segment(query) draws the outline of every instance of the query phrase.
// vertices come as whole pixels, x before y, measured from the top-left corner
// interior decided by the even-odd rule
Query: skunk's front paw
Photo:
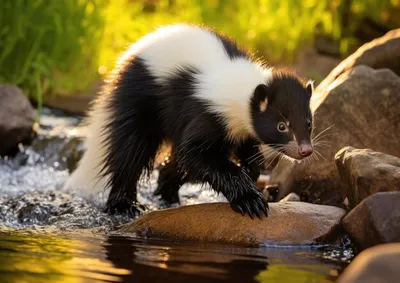
[[[120,199],[122,200],[117,200],[107,201],[106,208],[105,206],[104,212],[110,214],[116,214],[127,215],[130,217],[135,217],[140,215],[146,210],[145,206],[136,201],[130,201],[127,199]]]
[[[260,220],[263,213],[267,218],[269,208],[268,204],[261,193],[255,190],[250,190],[245,192],[245,193],[230,201],[230,205],[233,210],[242,214],[242,215],[247,214],[253,219],[253,215],[256,215]]]

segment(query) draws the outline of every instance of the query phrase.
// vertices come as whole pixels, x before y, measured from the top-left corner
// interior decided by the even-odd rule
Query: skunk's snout
[[[313,153],[313,149],[311,145],[312,144],[306,143],[301,143],[298,147],[298,154],[303,157],[306,157],[312,154]]]

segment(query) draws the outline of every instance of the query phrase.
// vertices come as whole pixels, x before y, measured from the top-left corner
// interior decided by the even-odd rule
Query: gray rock
[[[251,219],[234,212],[227,203],[214,203],[185,206],[148,213],[133,222],[123,225],[118,232],[122,234],[136,235],[141,237],[191,241],[255,245],[261,244],[274,245],[309,245],[333,240],[336,230],[340,225],[341,220],[345,213],[343,209],[332,207],[299,202],[287,202],[283,203],[270,203],[269,217]]]
[[[367,149],[357,149],[350,147],[345,147],[337,153],[335,157],[336,163],[341,178],[342,186],[342,195],[348,198],[350,208],[354,207],[367,197],[377,192],[394,191],[400,191],[400,158]]]
[[[400,271],[399,267],[400,259],[400,244],[385,244],[370,248],[360,253],[338,278],[337,283],[385,283],[398,282],[400,277]]]
[[[18,144],[25,141],[30,138],[33,132],[33,126],[35,117],[34,115],[34,111],[28,99],[23,95],[22,90],[17,87],[9,85],[0,85],[0,155],[4,155],[17,148]]]
[[[346,215],[343,220],[343,226],[346,231],[358,248],[363,249],[384,243],[400,242],[400,192],[380,192],[368,197]]]
[[[400,77],[388,69],[375,70],[365,66],[358,66],[342,74],[327,88],[320,91],[315,99],[320,101],[315,114],[315,134],[320,133],[326,129],[331,128],[322,134],[323,143],[318,145],[318,141],[315,142],[315,147],[325,158],[311,164],[304,162],[297,165],[291,174],[294,184],[293,191],[301,195],[305,189],[309,190],[311,195],[318,193],[322,204],[329,204],[330,199],[339,205],[343,200],[341,193],[341,185],[340,178],[335,165],[334,157],[337,151],[348,145],[359,148],[370,148],[396,156],[400,156]]]

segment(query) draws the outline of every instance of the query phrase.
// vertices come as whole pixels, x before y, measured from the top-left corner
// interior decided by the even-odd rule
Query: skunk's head
[[[294,74],[279,70],[272,72],[272,81],[267,85],[261,84],[256,87],[251,103],[253,127],[258,138],[263,144],[267,145],[292,158],[299,160],[311,155],[313,151],[311,136],[313,125],[313,119],[310,107],[310,100],[313,89],[312,83],[305,84]]]

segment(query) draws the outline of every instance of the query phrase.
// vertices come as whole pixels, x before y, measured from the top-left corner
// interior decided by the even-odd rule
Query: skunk
[[[255,183],[260,174],[260,161],[267,146],[290,158],[300,160],[313,153],[311,135],[313,119],[309,104],[313,88],[312,83],[303,81],[294,72],[279,68],[267,67],[226,36],[205,27],[183,24],[177,24],[160,28],[140,39],[123,54],[101,93],[95,100],[88,118],[89,125],[86,143],[87,149],[78,166],[66,183],[65,188],[80,189],[91,195],[105,189],[110,189],[105,211],[109,213],[126,213],[135,215],[139,211],[136,193],[138,181],[143,173],[152,171],[157,153],[163,143],[170,143],[172,155],[167,174],[159,177],[164,179],[156,193],[167,199],[176,194],[184,182],[209,183],[212,189],[225,196],[234,211],[254,216],[268,215],[268,204],[258,190]],[[232,155],[238,157],[239,165],[232,160]]]

